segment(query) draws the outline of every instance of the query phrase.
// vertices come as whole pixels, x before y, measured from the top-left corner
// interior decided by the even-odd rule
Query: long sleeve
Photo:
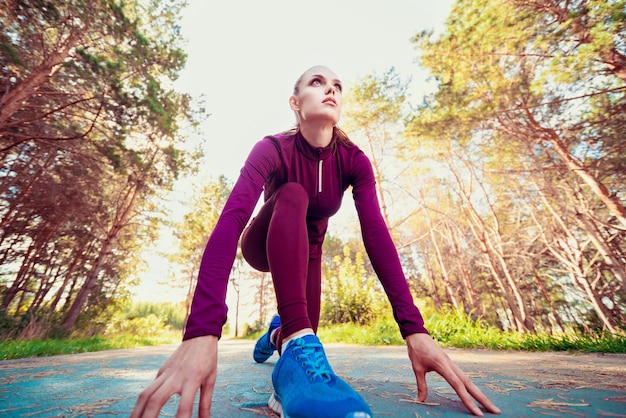
[[[265,181],[275,169],[278,159],[276,148],[268,141],[260,141],[254,147],[244,165],[214,229],[211,234],[204,251],[200,267],[190,314],[185,327],[184,340],[206,335],[213,335],[221,337],[222,329],[227,317],[226,295],[229,277],[236,255],[239,239],[256,206],[264,186]]]
[[[370,162],[363,153],[358,153],[354,158],[352,166],[353,178],[353,195],[361,227],[365,247],[374,269],[381,282],[393,309],[394,317],[404,338],[413,333],[427,333],[421,313],[414,303],[393,241],[381,213],[375,187],[375,180]]]

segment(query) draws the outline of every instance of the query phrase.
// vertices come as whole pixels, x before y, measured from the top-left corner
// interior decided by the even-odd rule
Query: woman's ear
[[[300,109],[298,101],[296,97],[292,95],[289,99],[289,104],[292,110],[295,111],[299,111]]]

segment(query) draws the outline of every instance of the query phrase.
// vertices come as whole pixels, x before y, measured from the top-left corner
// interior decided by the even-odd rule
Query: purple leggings
[[[258,270],[271,273],[274,285],[281,325],[276,335],[277,346],[282,345],[282,338],[305,328],[312,328],[316,333],[319,321],[321,288],[321,258],[309,259],[309,244],[306,220],[308,204],[308,193],[299,183],[285,183],[265,203],[242,235],[241,247],[243,256],[252,267]]]

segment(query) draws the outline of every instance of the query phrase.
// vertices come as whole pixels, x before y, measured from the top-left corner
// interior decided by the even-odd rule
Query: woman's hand
[[[438,373],[449,383],[472,414],[479,416],[483,416],[481,409],[477,406],[472,397],[485,407],[487,411],[497,414],[501,411],[490,401],[472,381],[450,358],[428,334],[417,333],[405,337],[409,356],[417,382],[417,402],[423,402],[427,399],[428,391],[426,377],[426,373],[433,371]]]
[[[181,395],[176,418],[187,418],[192,416],[194,402],[196,393],[200,389],[200,396],[198,416],[202,418],[210,418],[211,401],[217,373],[217,358],[218,338],[214,336],[203,336],[184,341],[160,369],[154,382],[140,394],[131,414],[131,418],[156,418],[163,406],[174,393]]]

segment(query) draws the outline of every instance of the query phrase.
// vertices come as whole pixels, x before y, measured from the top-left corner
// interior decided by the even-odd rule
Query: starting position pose
[[[180,395],[177,417],[191,417],[196,392],[200,390],[199,417],[209,417],[217,369],[218,340],[227,315],[225,300],[229,275],[235,258],[239,239],[244,257],[252,267],[272,274],[279,315],[273,318],[267,332],[257,341],[253,355],[256,362],[264,362],[278,349],[281,354],[272,373],[274,392],[269,401],[269,407],[284,417],[311,417],[364,418],[372,416],[371,409],[356,391],[334,374],[316,334],[320,312],[322,245],[330,216],[338,211],[345,190],[351,186],[366,250],[391,304],[394,316],[407,345],[409,358],[417,381],[418,401],[425,401],[427,397],[426,373],[436,371],[451,385],[472,414],[484,415],[472,397],[492,413],[501,412],[444,352],[429,335],[420,312],[414,304],[394,245],[380,211],[371,163],[362,151],[337,127],[343,103],[342,85],[337,76],[326,67],[316,66],[306,71],[297,81],[289,103],[296,115],[297,126],[294,130],[264,138],[255,145],[248,157],[204,252],[190,314],[182,343],[159,371],[156,380],[140,394],[131,417],[156,417],[170,396],[176,393]],[[265,199],[264,205],[246,228],[262,191]]]

